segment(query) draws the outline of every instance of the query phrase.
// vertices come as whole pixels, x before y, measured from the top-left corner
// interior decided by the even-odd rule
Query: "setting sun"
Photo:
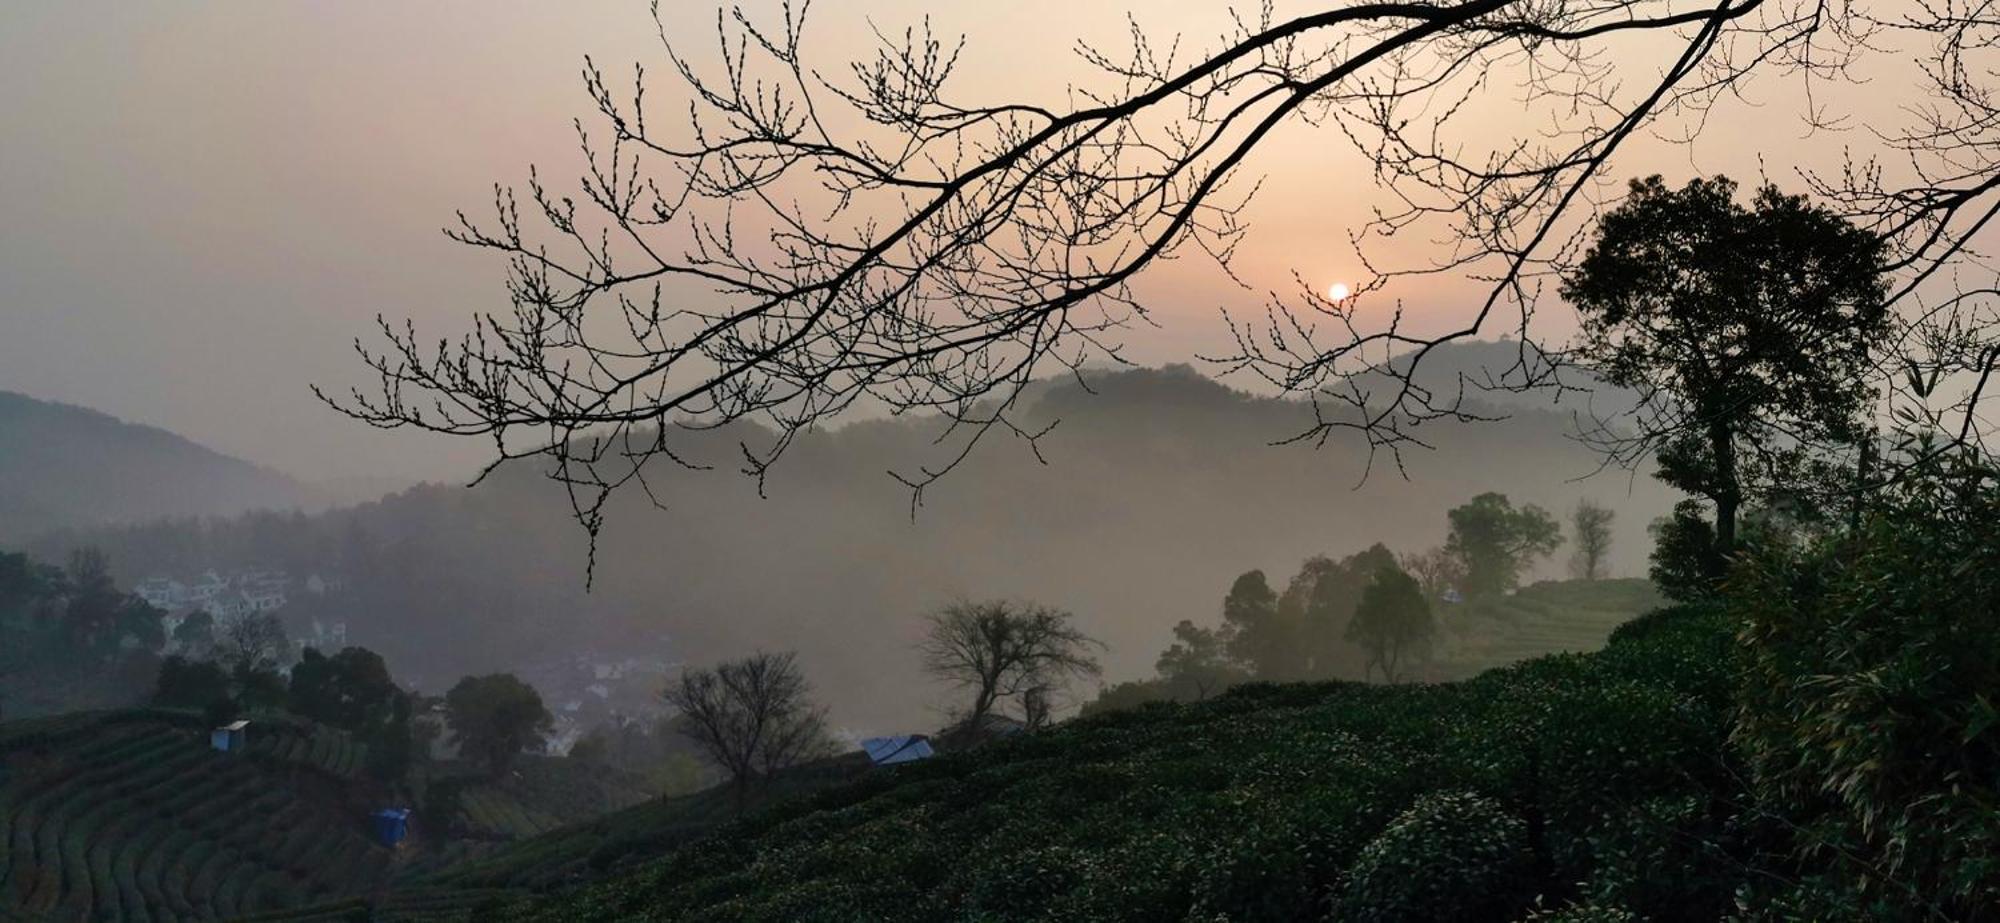
[[[1347,283],[1341,282],[1335,282],[1329,287],[1328,296],[1333,302],[1340,302],[1346,300],[1351,294],[1351,290]]]

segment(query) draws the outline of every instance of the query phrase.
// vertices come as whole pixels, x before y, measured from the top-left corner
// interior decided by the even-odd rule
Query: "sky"
[[[378,313],[441,336],[462,331],[475,311],[505,308],[500,265],[441,236],[456,210],[485,208],[494,182],[522,182],[531,162],[553,177],[575,176],[579,162],[569,121],[590,111],[579,73],[587,53],[620,74],[635,59],[664,70],[643,0],[556,3],[488,0],[144,3],[79,1],[0,4],[0,203],[0,388],[91,407],[310,479],[345,477],[459,479],[485,458],[486,445],[411,432],[376,432],[320,406],[307,388],[363,383],[351,344],[370,337]],[[814,5],[809,53],[832,68],[867,45],[870,26],[897,30],[929,13],[938,31],[968,35],[961,91],[974,99],[1059,99],[1065,82],[1082,74],[1070,50],[1078,38],[1117,39],[1132,7],[1152,34],[1184,33],[1204,47],[1228,24],[1219,4],[1189,0],[1118,4],[1057,0],[939,4],[908,0],[826,0]],[[1267,177],[1242,267],[1256,286],[1284,287],[1295,269],[1319,286],[1360,275],[1346,236],[1378,193],[1331,127],[1293,126],[1275,136],[1252,168]],[[1626,173],[1728,171],[1747,179],[1803,136],[1786,87],[1724,111],[1695,146],[1643,145],[1621,166]],[[1197,267],[1170,266],[1140,286],[1163,327],[1129,337],[1139,361],[1180,361],[1221,348],[1220,308],[1255,309],[1263,299]],[[666,4],[675,39],[713,32],[712,4],[681,0]],[[1406,293],[1419,312],[1467,293],[1442,281]],[[1508,129],[1505,108],[1481,115]],[[1309,5],[1281,3],[1280,16]]]

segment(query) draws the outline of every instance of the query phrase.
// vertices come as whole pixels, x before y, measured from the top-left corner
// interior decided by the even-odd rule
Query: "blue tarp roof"
[[[927,738],[921,735],[901,735],[897,736],[869,738],[862,741],[862,747],[875,765],[891,765],[925,759],[935,755]]]

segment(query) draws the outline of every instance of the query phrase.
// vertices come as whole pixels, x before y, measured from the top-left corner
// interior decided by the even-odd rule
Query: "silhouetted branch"
[[[1480,418],[1466,388],[1559,386],[1560,351],[1533,346],[1535,303],[1546,281],[1576,254],[1595,186],[1621,144],[1668,115],[1694,124],[1753,67],[1836,75],[1851,53],[1837,0],[1722,0],[1702,7],[1661,0],[1471,0],[1465,3],[1361,2],[1287,20],[1239,15],[1213,51],[1191,58],[1132,23],[1129,49],[1077,48],[1101,78],[1057,104],[964,102],[951,81],[963,43],[921,27],[881,34],[874,56],[825,73],[804,55],[808,3],[785,3],[770,22],[733,8],[716,15],[717,56],[698,63],[653,11],[675,93],[661,112],[643,66],[625,83],[588,60],[582,74],[597,117],[576,127],[585,168],[574,193],[555,192],[532,170],[525,193],[498,186],[490,220],[461,215],[448,236],[506,260],[511,311],[483,314],[459,340],[424,341],[412,326],[381,322],[381,346],[356,345],[378,385],[329,402],[368,423],[492,439],[494,464],[544,457],[594,542],[610,495],[642,479],[651,460],[694,466],[676,449],[689,431],[760,421],[770,438],[742,445],[742,471],[760,481],[802,431],[857,406],[941,414],[948,461],[897,475],[917,500],[991,431],[1034,442],[1047,430],[1015,425],[1019,395],[1033,379],[1120,357],[1119,330],[1151,319],[1129,286],[1151,264],[1194,251],[1230,274],[1255,183],[1240,176],[1247,159],[1280,125],[1327,125],[1362,153],[1399,207],[1374,213],[1356,244],[1409,235],[1441,237],[1438,257],[1416,267],[1378,266],[1352,298],[1337,304],[1311,291],[1270,296],[1261,321],[1231,320],[1235,348],[1213,360],[1325,405],[1305,440],[1348,429],[1397,454],[1427,420]],[[1371,322],[1357,308],[1398,278],[1449,273],[1482,281],[1488,292],[1465,321],[1438,335],[1411,332],[1399,312]],[[1418,384],[1417,368],[1441,344],[1507,330],[1521,334],[1517,367],[1440,393]],[[1621,62],[1639,33],[1673,44],[1664,68]],[[1522,130],[1498,135],[1466,114],[1499,106],[1522,113]]]

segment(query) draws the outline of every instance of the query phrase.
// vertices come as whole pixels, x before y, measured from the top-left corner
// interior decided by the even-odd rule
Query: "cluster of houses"
[[[619,656],[595,652],[582,652],[533,664],[518,671],[520,676],[542,693],[555,721],[547,743],[551,752],[563,753],[590,729],[620,714],[645,714],[658,708],[658,694],[675,665],[663,659]]]
[[[203,610],[220,619],[277,611],[285,605],[293,589],[293,578],[284,571],[262,570],[246,571],[224,575],[214,570],[209,570],[187,582],[169,576],[152,576],[140,581],[133,589],[133,593],[155,607],[170,613]],[[329,585],[327,580],[315,574],[308,578],[303,588],[308,592],[327,592]]]
[[[190,613],[203,610],[220,623],[253,615],[274,613],[284,608],[297,592],[318,596],[343,590],[346,582],[342,578],[314,573],[299,582],[283,570],[249,570],[225,573],[210,569],[188,580],[158,575],[139,581],[132,589],[133,594],[165,613],[162,625],[169,638]],[[325,650],[346,647],[346,625],[342,622],[323,623],[316,618],[310,625],[309,636],[293,640],[300,649],[309,645]]]

